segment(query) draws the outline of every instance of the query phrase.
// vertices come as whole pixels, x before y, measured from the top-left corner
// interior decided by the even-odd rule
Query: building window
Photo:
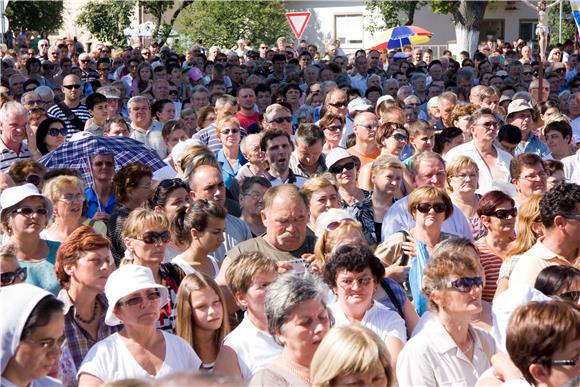
[[[347,15],[335,15],[335,38],[340,41],[342,49],[346,50],[363,48],[363,14],[349,14]]]
[[[529,20],[521,19],[519,25],[519,36],[523,38],[527,43],[536,39],[536,32],[537,20]]]

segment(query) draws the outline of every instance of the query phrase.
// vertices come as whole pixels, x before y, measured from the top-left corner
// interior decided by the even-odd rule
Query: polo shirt
[[[131,127],[132,131],[130,137],[136,140],[141,142],[156,152],[161,159],[165,159],[168,154],[168,150],[164,141],[162,137],[162,125],[159,121],[153,120],[150,125],[146,132],[136,129],[132,122]]]
[[[29,150],[25,141],[22,142],[20,148],[20,152],[16,153],[7,147],[4,142],[0,139],[0,171],[6,173],[14,162],[22,160],[31,160],[32,156]]]
[[[354,156],[358,157],[361,163],[359,169],[366,165],[367,164],[372,163],[379,155],[380,157],[381,150],[377,147],[376,151],[370,154],[364,154],[357,151],[355,147],[351,147],[346,150]]]
[[[289,167],[295,175],[299,175],[309,177],[323,173],[327,170],[325,162],[325,154],[323,153],[320,155],[317,166],[316,171],[311,175],[308,173],[300,162],[296,153],[296,151],[293,151],[290,158],[290,163]]]
[[[555,265],[572,266],[573,264],[563,257],[549,250],[542,242],[545,238],[540,238],[533,247],[526,252],[522,254],[509,279],[509,287],[517,286],[521,287],[523,286],[534,287],[538,275],[544,268]]]
[[[528,141],[524,142],[524,141],[520,142],[515,149],[514,154],[516,156],[525,153],[535,153],[539,155],[543,159],[551,159],[550,152],[548,147],[546,143],[542,141],[534,134],[529,134]]]
[[[262,175],[267,178],[272,185],[272,186],[276,186],[284,184],[293,184],[301,188],[302,188],[307,179],[303,176],[297,175],[290,169],[289,170],[288,178],[284,181],[277,177],[272,176],[267,169]]]
[[[313,253],[316,239],[310,235],[306,235],[304,242],[297,250],[291,251],[286,251],[278,250],[265,240],[264,235],[262,235],[257,237],[249,239],[237,245],[230,250],[226,254],[230,259],[234,260],[238,258],[238,256],[244,253],[257,251],[262,253],[267,256],[271,257],[278,261],[285,261],[303,257],[301,256],[306,253]]]

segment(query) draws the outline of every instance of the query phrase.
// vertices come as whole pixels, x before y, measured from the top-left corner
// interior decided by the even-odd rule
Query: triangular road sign
[[[290,12],[286,13],[287,18],[290,25],[297,39],[300,39],[303,33],[311,15],[311,12],[307,11],[303,12]]]

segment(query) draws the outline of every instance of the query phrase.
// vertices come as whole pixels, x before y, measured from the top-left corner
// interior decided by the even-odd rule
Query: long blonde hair
[[[506,257],[509,257],[521,254],[530,249],[536,242],[539,236],[533,230],[531,225],[535,222],[540,222],[540,201],[542,197],[541,195],[533,195],[526,200],[520,207],[517,216],[515,229],[516,233],[516,239],[509,244]]]
[[[230,330],[228,318],[227,308],[224,296],[216,282],[210,277],[202,273],[195,272],[186,276],[182,281],[177,294],[176,334],[188,342],[197,353],[199,353],[198,343],[195,342],[195,331],[196,328],[193,317],[193,309],[191,303],[191,296],[192,292],[207,288],[211,288],[218,296],[222,305],[223,312],[222,323],[219,329],[214,336],[214,343],[216,350],[219,350],[221,343]]]

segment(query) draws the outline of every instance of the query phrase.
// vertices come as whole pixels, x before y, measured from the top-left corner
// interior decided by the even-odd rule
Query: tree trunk
[[[484,16],[488,1],[487,0],[475,1],[461,0],[456,8],[453,9],[452,14],[455,27],[457,43],[456,50],[456,56],[462,51],[468,51],[471,57],[477,49],[479,38],[480,26]]]

